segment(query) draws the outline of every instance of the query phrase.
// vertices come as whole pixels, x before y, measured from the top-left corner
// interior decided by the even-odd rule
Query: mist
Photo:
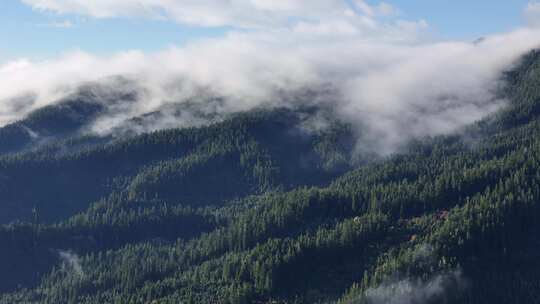
[[[421,278],[401,273],[395,273],[377,286],[367,289],[361,297],[352,301],[351,303],[386,304],[413,304],[436,303],[447,302],[446,300],[457,297],[468,288],[468,280],[463,274],[460,268],[431,273],[427,272],[425,276]],[[435,269],[438,261],[437,255],[434,248],[430,245],[426,243],[421,243],[414,248],[411,255],[410,266],[427,269]]]
[[[193,41],[187,44],[152,53],[134,50],[107,56],[98,56],[82,51],[72,51],[54,59],[41,61],[22,59],[0,65],[0,126],[19,120],[35,109],[60,102],[84,84],[94,82],[106,85],[114,77],[122,77],[130,81],[120,89],[137,91],[137,100],[119,106],[117,102],[85,129],[86,133],[105,135],[115,134],[119,130],[141,133],[167,128],[203,125],[221,119],[229,114],[261,108],[270,109],[279,107],[324,106],[331,109],[339,119],[356,127],[365,144],[360,148],[383,154],[393,153],[411,139],[451,133],[498,110],[507,103],[497,93],[503,84],[501,74],[519,61],[519,57],[540,45],[540,31],[534,27],[526,27],[507,33],[486,36],[476,42],[458,41],[438,41],[430,37],[428,25],[423,20],[411,21],[396,19],[385,21],[386,16],[397,13],[390,7],[368,5],[359,0],[355,11],[335,7],[324,15],[325,7],[310,13],[310,20],[301,19],[284,26],[281,19],[299,13],[293,9],[265,10],[269,18],[262,24],[242,23],[222,37]],[[102,3],[92,8],[77,7],[94,11],[112,9],[96,17],[114,16],[116,11]],[[37,3],[39,9],[67,10],[58,1],[55,7],[46,7],[43,1],[27,1]],[[178,105],[187,105],[196,111],[176,111]],[[134,118],[145,117],[143,124],[132,124]]]
[[[387,282],[375,288],[367,290],[365,297],[368,304],[410,304],[433,303],[429,301],[444,299],[446,293],[457,292],[451,289],[459,286],[464,279],[460,271],[451,272],[435,275],[426,281],[407,279],[391,282]]]
[[[81,264],[79,256],[69,251],[59,251],[58,254],[62,263],[62,270],[68,274],[78,278],[82,278],[84,276],[84,272]]]

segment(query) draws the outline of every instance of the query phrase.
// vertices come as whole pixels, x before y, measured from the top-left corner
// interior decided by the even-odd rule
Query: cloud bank
[[[89,127],[88,132],[105,134],[122,127],[132,118],[187,103],[196,103],[204,114],[225,114],[265,107],[293,107],[299,105],[325,105],[333,109],[340,118],[356,126],[363,137],[365,149],[382,153],[392,153],[411,138],[450,133],[499,109],[505,103],[494,94],[500,85],[501,72],[510,68],[522,55],[540,44],[540,30],[531,27],[486,37],[477,43],[456,41],[432,42],[425,36],[430,30],[424,21],[409,21],[400,19],[398,9],[386,4],[369,5],[363,1],[316,0],[312,1],[273,0],[231,1],[183,1],[161,0],[123,1],[23,0],[34,8],[62,13],[78,13],[97,17],[140,16],[171,19],[179,22],[204,26],[233,26],[249,28],[232,30],[225,37],[194,41],[183,47],[175,47],[155,53],[129,51],[109,56],[97,56],[82,51],[72,52],[48,61],[34,61],[23,59],[0,66],[0,126],[21,118],[34,109],[57,102],[77,89],[81,84],[95,81],[106,82],[109,77],[121,76],[133,82],[139,98],[123,107],[117,114],[104,116]],[[179,117],[172,111],[167,111],[154,122],[146,124],[144,131],[203,123],[200,119],[187,116]]]

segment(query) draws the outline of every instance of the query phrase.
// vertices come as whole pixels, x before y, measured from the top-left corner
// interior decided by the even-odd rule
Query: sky
[[[39,2],[48,4],[56,1],[39,1],[1,0],[0,5],[0,35],[4,40],[0,47],[0,63],[17,58],[47,59],[74,50],[82,50],[98,54],[105,54],[134,49],[146,51],[154,51],[173,46],[178,46],[200,38],[221,36],[231,30],[231,24],[212,26],[196,24],[188,24],[169,19],[151,18],[137,14],[130,16],[98,17],[75,10],[62,10],[38,8]],[[424,20],[429,27],[430,36],[434,39],[473,40],[488,34],[497,33],[511,30],[524,24],[524,9],[527,5],[528,0],[389,0],[387,3],[395,7],[401,19],[415,21]],[[59,3],[80,2],[80,0],[66,0]],[[369,1],[366,3],[375,5],[377,1]],[[125,0],[117,2],[130,2]]]
[[[77,14],[61,14],[36,10],[18,0],[1,0],[0,5],[0,37],[3,37],[5,42],[0,45],[0,62],[22,57],[40,59],[55,57],[65,52],[76,50],[84,50],[94,53],[105,54],[134,49],[149,51],[154,51],[174,45],[182,44],[191,39],[221,35],[226,29],[221,27],[215,28],[204,28],[181,25],[177,23],[160,20],[149,20],[141,18],[103,19],[93,18]]]

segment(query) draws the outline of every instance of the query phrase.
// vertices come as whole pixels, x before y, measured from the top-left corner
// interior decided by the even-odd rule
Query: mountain
[[[82,86],[55,104],[42,107],[32,111],[23,119],[7,125],[0,128],[0,155],[32,151],[52,143],[58,144],[69,139],[74,140],[68,145],[72,147],[79,145],[106,142],[106,138],[100,138],[96,136],[81,136],[81,131],[87,128],[101,116],[113,110],[118,110],[124,104],[129,104],[136,100],[139,93],[136,88],[129,80],[119,77],[106,79],[107,85],[99,83],[88,83]]]
[[[26,119],[0,129],[0,211],[0,245],[0,303],[410,303],[540,303],[540,169],[540,52],[534,51],[524,57],[519,65],[502,75],[506,83],[499,93],[508,103],[502,110],[454,134],[412,141],[404,151],[385,157],[357,154],[358,146],[370,144],[361,140],[350,125],[339,121],[329,110],[313,107],[262,109],[231,115],[200,126],[163,130],[118,138],[80,137],[80,131],[105,109],[95,96],[74,98],[30,114]],[[311,119],[327,114],[329,123],[325,128],[311,128]],[[33,133],[54,139],[37,145]],[[161,116],[155,113],[133,120],[144,125],[145,118]],[[116,96],[113,100],[128,100],[136,96]]]

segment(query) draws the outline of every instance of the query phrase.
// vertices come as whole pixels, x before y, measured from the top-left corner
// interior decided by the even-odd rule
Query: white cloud
[[[68,20],[65,21],[60,22],[56,22],[50,24],[50,25],[57,28],[70,28],[74,26],[72,22]]]
[[[157,110],[171,104],[181,103],[201,96],[201,92],[224,98],[225,102],[212,110],[222,114],[262,107],[290,106],[291,102],[282,96],[292,96],[307,89],[316,89],[331,86],[336,94],[302,102],[311,103],[322,102],[331,104],[343,119],[358,126],[373,142],[370,148],[384,153],[391,152],[410,138],[449,133],[499,108],[503,102],[494,100],[493,90],[497,88],[500,72],[509,67],[523,54],[540,43],[540,32],[530,29],[524,29],[507,34],[491,36],[478,43],[453,42],[410,44],[362,39],[355,35],[345,35],[338,39],[315,39],[311,36],[293,32],[231,33],[227,37],[194,42],[182,48],[175,48],[151,54],[135,51],[121,53],[114,56],[97,56],[82,52],[71,53],[54,60],[38,62],[21,60],[0,67],[0,103],[3,109],[20,109],[16,111],[0,112],[0,122],[6,123],[22,116],[32,109],[55,102],[86,81],[102,80],[110,76],[123,75],[132,79],[145,90],[144,97],[113,117],[104,117],[93,127],[94,131],[108,132],[132,117]],[[23,95],[35,97],[34,102],[17,107]],[[176,121],[179,127],[186,122]],[[163,127],[157,123],[153,128]]]
[[[131,78],[144,93],[141,99],[114,115],[102,118],[91,127],[94,132],[106,133],[120,126],[130,118],[190,100],[204,101],[201,95],[223,97],[224,103],[207,110],[221,114],[247,110],[259,107],[291,106],[291,97],[308,89],[318,91],[322,88],[331,88],[332,95],[327,94],[302,102],[330,104],[343,119],[357,126],[370,143],[369,150],[390,153],[411,138],[449,133],[498,109],[504,102],[495,98],[493,92],[498,86],[500,73],[511,66],[524,53],[540,45],[540,31],[532,28],[521,29],[510,33],[490,36],[476,43],[460,42],[427,42],[420,38],[428,26],[424,21],[410,21],[384,17],[391,9],[358,1],[352,6],[337,0],[235,0],[231,1],[203,0],[184,1],[162,0],[118,1],[46,0],[23,0],[34,7],[61,12],[75,12],[98,17],[136,15],[170,17],[178,21],[203,25],[243,25],[257,27],[249,31],[234,31],[221,38],[194,41],[182,48],[174,48],[149,54],[138,51],[123,52],[112,56],[97,56],[80,51],[47,61],[18,60],[0,67],[0,125],[19,119],[33,109],[56,102],[82,83],[119,75]],[[169,118],[165,127],[182,126],[190,123],[181,119]],[[165,126],[156,122],[150,129],[157,129]],[[265,27],[273,22],[280,26]]]
[[[69,251],[59,251],[58,253],[60,258],[62,262],[62,269],[69,274],[70,274],[78,278],[82,278],[84,276],[84,272],[81,263],[80,257],[77,255]]]
[[[38,26],[43,27],[60,28],[64,28],[64,29],[68,28],[72,28],[74,25],[71,21],[67,20],[63,21],[61,21],[53,22],[45,24],[41,24]]]
[[[530,1],[532,2],[529,2],[524,11],[525,18],[526,20],[528,25],[534,27],[540,27],[540,2],[534,1]]]
[[[436,275],[432,277],[427,281],[406,279],[394,282],[386,282],[376,288],[367,289],[365,296],[365,302],[371,304],[403,304],[426,303],[436,302],[433,300],[437,300],[442,303],[449,293],[456,293],[462,291],[464,279],[460,271],[457,270],[452,272]]]
[[[333,34],[338,35],[353,35],[358,34],[359,30],[356,26],[344,20],[337,20],[332,22],[320,22],[316,23],[310,22],[300,22],[295,26],[294,31],[301,34],[322,35],[329,35]]]
[[[367,4],[364,0],[356,0],[352,3],[354,3],[357,9],[364,14],[371,17],[380,16],[386,17],[399,15],[399,9],[385,2],[381,2],[377,5],[371,5]]]
[[[376,5],[376,9],[379,15],[384,16],[395,16],[400,14],[400,11],[395,7],[387,3],[383,2],[381,2],[377,7]]]
[[[60,13],[75,13],[99,18],[116,17],[138,17],[171,19],[181,23],[203,26],[229,26],[249,27],[274,26],[285,23],[289,17],[301,16],[317,16],[324,13],[342,11],[347,7],[344,1],[336,0],[242,0],[227,1],[219,0],[96,0],[89,1],[84,0],[21,0],[26,4],[30,5],[36,9],[53,11]]]
[[[20,0],[36,9],[51,11],[63,14],[70,13],[85,15],[98,18],[125,17],[136,17],[169,19],[181,23],[199,26],[229,26],[249,28],[254,28],[284,26],[295,18],[319,19],[334,16],[342,17],[358,11],[366,17],[373,18],[381,16],[394,16],[399,12],[395,7],[383,2],[372,6],[361,0],[357,0],[352,4],[345,0],[236,0],[230,1],[214,0],[93,0]]]

